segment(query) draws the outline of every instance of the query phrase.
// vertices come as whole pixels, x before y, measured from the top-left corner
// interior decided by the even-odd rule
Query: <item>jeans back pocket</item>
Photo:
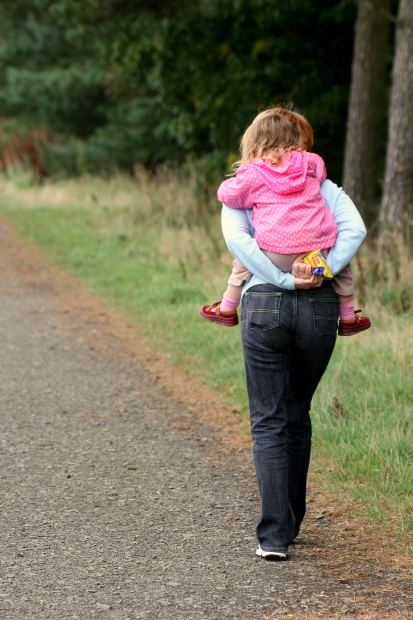
[[[247,293],[245,294],[246,310],[246,320],[249,328],[260,331],[264,331],[279,327],[280,321],[280,309],[282,292],[261,293]]]
[[[313,316],[314,334],[318,336],[329,336],[334,335],[337,330],[338,314],[338,302],[337,298],[329,297],[323,297],[319,297],[309,298],[310,303],[312,308]]]

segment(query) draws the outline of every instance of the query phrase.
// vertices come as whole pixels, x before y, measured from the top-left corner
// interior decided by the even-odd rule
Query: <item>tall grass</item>
[[[196,200],[200,180],[194,172],[161,170],[155,177],[137,169],[135,179],[119,176],[110,179],[84,178],[33,187],[23,174],[1,180],[0,209],[15,222],[21,233],[41,246],[46,254],[84,279],[113,304],[120,308],[147,338],[149,333],[152,346],[170,352],[174,360],[229,398],[235,407],[247,413],[238,328],[226,330],[199,320],[197,312],[198,305],[220,298],[232,262],[221,238],[218,205],[213,195],[204,192],[202,203]],[[363,247],[353,265],[365,311],[372,319],[373,329],[352,338],[338,338],[332,361],[313,402],[315,453],[313,468],[327,470],[326,483],[356,499],[366,513],[382,522],[396,518],[399,531],[405,534],[413,528],[411,512],[413,437],[413,324],[413,261],[408,249],[397,239],[386,250],[379,252],[371,245]]]

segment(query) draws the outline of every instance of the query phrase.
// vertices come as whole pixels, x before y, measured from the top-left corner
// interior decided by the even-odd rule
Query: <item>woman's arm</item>
[[[363,242],[367,233],[364,223],[357,209],[352,201],[342,189],[328,179],[321,186],[321,192],[326,203],[331,211],[338,228],[338,233],[335,246],[331,248],[325,262],[335,276],[344,267],[348,264]]]
[[[295,289],[294,276],[290,273],[286,273],[279,270],[261,250],[252,236],[253,230],[250,220],[250,211],[240,210],[236,210],[223,205],[221,219],[222,229],[224,238],[231,253],[238,258],[245,267],[264,282],[291,290]]]

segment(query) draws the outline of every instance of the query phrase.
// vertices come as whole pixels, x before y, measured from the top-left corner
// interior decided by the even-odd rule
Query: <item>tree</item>
[[[0,40],[0,105],[2,116],[24,127],[48,129],[57,139],[50,147],[45,169],[52,173],[61,169],[74,174],[78,165],[83,171],[92,172],[120,167],[131,170],[137,161],[151,167],[167,161],[179,164],[186,160],[200,160],[202,170],[226,169],[229,158],[235,160],[241,134],[258,110],[279,102],[294,103],[311,121],[315,130],[317,151],[326,158],[330,177],[338,180],[342,166],[343,117],[347,99],[355,0],[320,0],[316,4],[303,0],[275,4],[272,0],[92,0],[17,0],[0,3],[0,21],[4,28]]]
[[[348,113],[343,176],[343,186],[361,210],[366,220],[371,223],[377,219],[376,204],[378,200],[379,182],[384,154],[384,130],[386,124],[387,104],[387,66],[390,22],[388,15],[391,0],[359,0],[355,34],[350,95]]]
[[[0,6],[0,17],[4,30],[0,43],[0,103],[3,116],[18,118],[23,125],[38,125],[59,132],[86,138],[104,121],[104,110],[107,100],[105,89],[105,75],[95,57],[93,39],[74,41],[72,30],[58,23],[52,11],[55,5],[51,0],[38,0],[34,2],[19,0],[10,7]]]
[[[380,217],[383,231],[388,227],[397,232],[402,233],[406,231],[413,204],[413,37],[413,0],[400,0],[396,34],[389,116],[389,135],[385,171],[384,186]]]

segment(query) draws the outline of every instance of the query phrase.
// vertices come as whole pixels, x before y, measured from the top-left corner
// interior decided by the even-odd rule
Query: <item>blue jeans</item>
[[[338,298],[327,280],[319,289],[289,291],[267,284],[249,288],[242,299],[241,328],[253,443],[253,452],[258,484],[262,501],[262,513],[257,525],[257,537],[262,549],[286,552],[289,544],[298,533],[306,509],[306,484],[311,448],[311,431],[310,408],[313,395],[330,359],[336,340],[338,313]]]

